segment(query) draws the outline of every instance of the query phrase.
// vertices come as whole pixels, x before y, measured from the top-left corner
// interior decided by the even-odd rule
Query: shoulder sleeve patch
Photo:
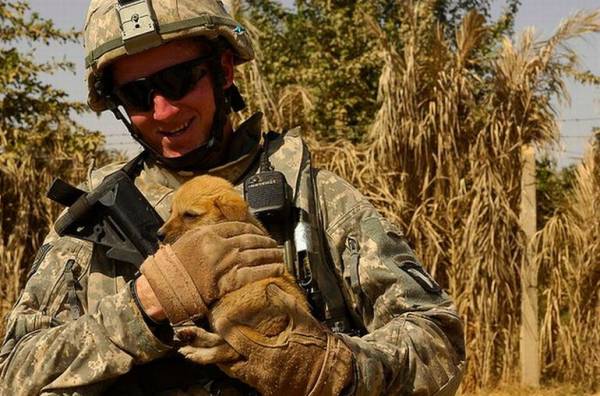
[[[395,257],[394,260],[399,268],[405,272],[410,276],[424,289],[430,293],[440,294],[442,290],[438,283],[424,270],[422,266],[413,260],[405,258],[401,255]]]

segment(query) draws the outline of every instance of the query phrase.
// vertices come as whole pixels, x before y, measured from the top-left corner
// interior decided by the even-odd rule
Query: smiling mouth
[[[163,130],[159,130],[158,132],[162,135],[168,137],[175,137],[180,135],[184,133],[192,123],[195,120],[192,118],[183,124],[179,126],[172,130],[167,131]]]

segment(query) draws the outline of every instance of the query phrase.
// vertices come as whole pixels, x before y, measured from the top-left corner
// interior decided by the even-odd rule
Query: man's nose
[[[153,97],[154,106],[153,113],[153,118],[158,121],[166,120],[175,115],[179,112],[179,107],[175,105],[167,98],[160,93],[155,93]]]

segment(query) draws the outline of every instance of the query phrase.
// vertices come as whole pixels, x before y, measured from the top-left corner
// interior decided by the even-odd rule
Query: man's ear
[[[224,84],[223,89],[227,89],[233,84],[234,78],[234,61],[233,52],[227,50],[222,53],[221,58],[221,65],[223,70],[225,83]]]
[[[248,217],[248,205],[240,195],[237,192],[231,191],[218,196],[215,202],[215,204],[222,213],[226,220],[231,221],[247,221]]]

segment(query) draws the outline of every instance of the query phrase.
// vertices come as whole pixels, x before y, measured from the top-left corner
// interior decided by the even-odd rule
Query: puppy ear
[[[215,202],[215,204],[222,213],[226,220],[233,221],[247,221],[248,217],[248,205],[240,195],[237,192],[231,191],[218,196]]]

